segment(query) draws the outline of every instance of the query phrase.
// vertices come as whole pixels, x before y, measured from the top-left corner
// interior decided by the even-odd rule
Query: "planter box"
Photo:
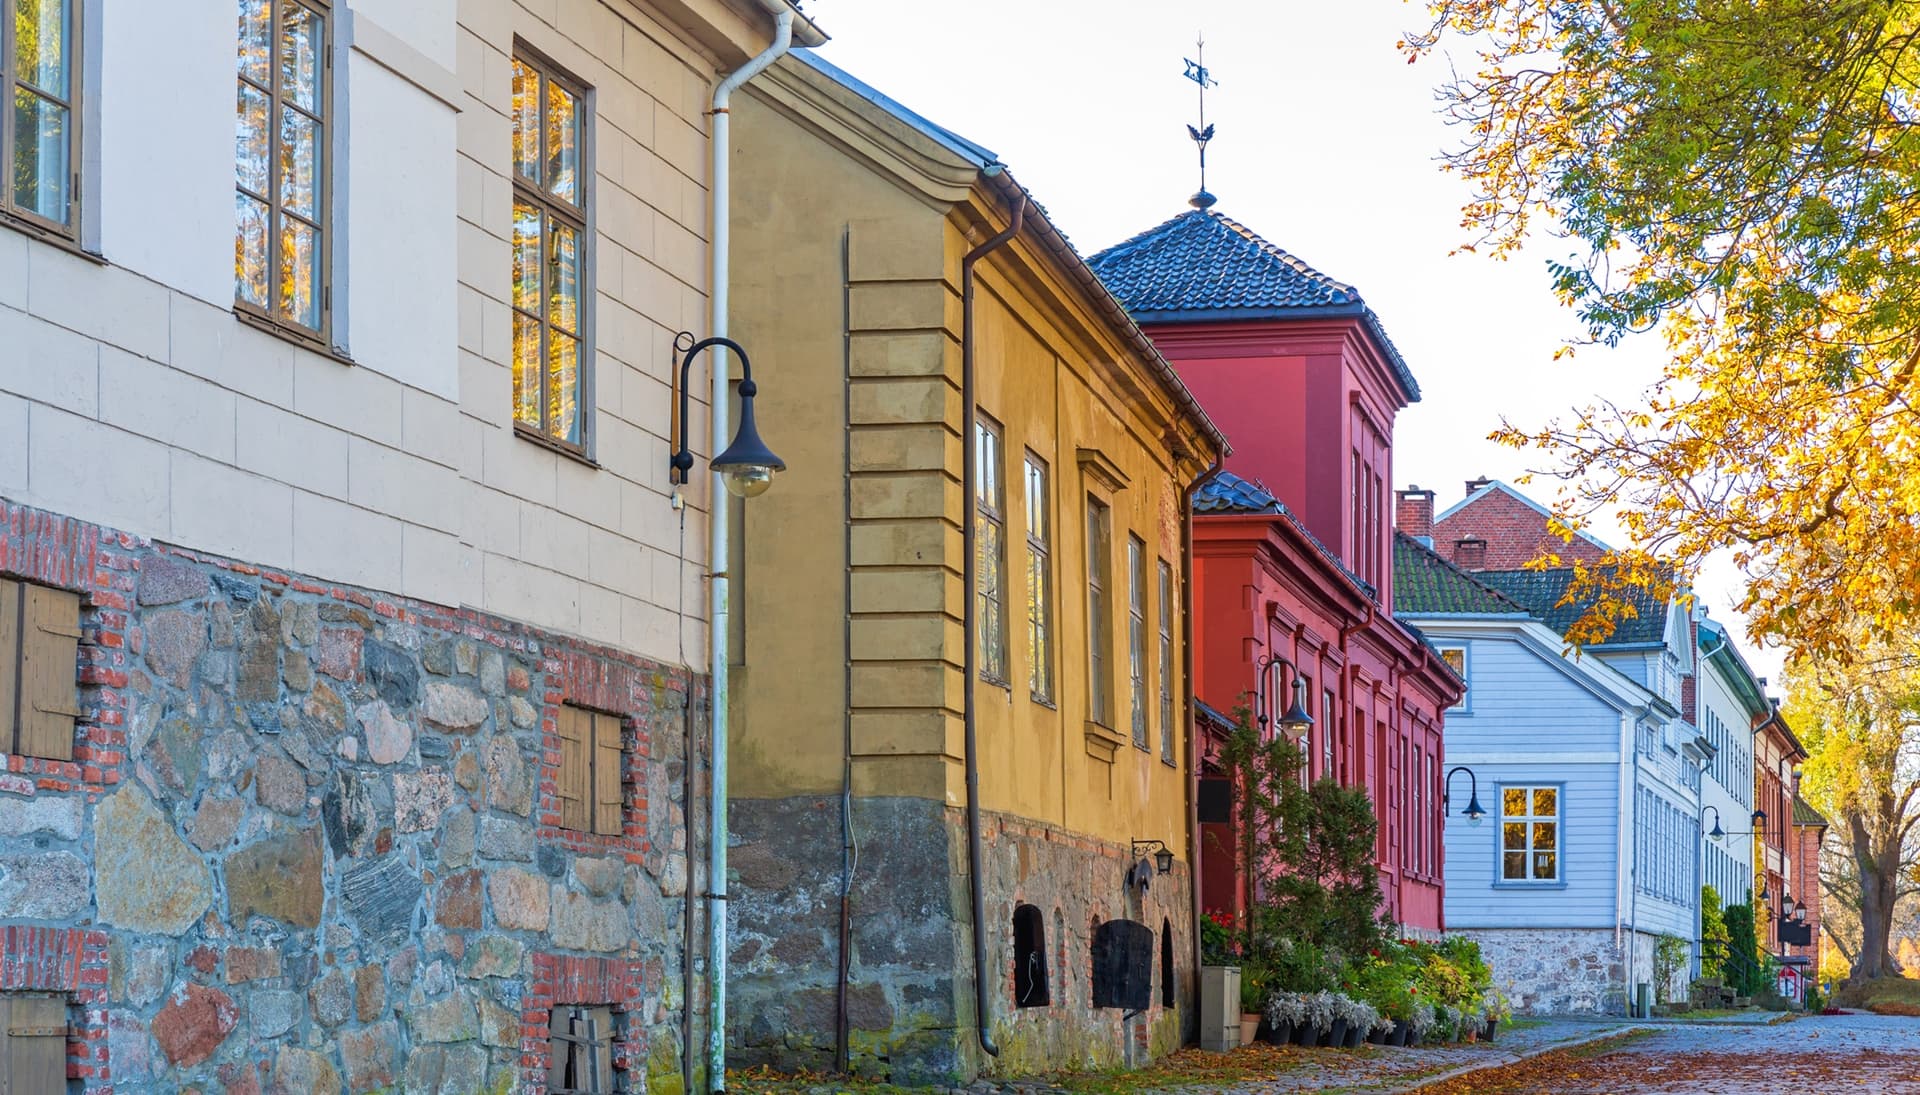
[[[1240,1004],[1241,968],[1225,966],[1203,966],[1200,971],[1200,1047],[1209,1051],[1224,1052],[1240,1046]]]

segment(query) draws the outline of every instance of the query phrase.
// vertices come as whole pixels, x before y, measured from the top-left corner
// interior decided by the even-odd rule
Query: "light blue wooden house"
[[[1608,643],[1568,655],[1562,635],[1575,610],[1558,604],[1572,577],[1567,570],[1463,570],[1412,537],[1396,537],[1394,592],[1397,616],[1419,629],[1468,682],[1467,696],[1445,719],[1448,806],[1444,845],[1445,930],[1477,938],[1517,1012],[1537,1014],[1622,1014],[1646,998],[1683,991],[1692,969],[1689,952],[1656,994],[1655,949],[1661,935],[1693,942],[1697,920],[1702,771],[1714,751],[1683,717],[1683,682],[1694,672],[1694,644],[1687,612],[1678,605],[1640,604],[1640,617],[1623,621]],[[1463,815],[1473,792],[1486,815],[1476,822]]]

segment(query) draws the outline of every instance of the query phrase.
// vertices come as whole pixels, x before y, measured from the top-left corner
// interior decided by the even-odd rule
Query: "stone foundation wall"
[[[857,864],[853,875],[851,976],[848,997],[850,1062],[855,1073],[911,1084],[965,1082],[980,1075],[1015,1076],[1061,1069],[1137,1065],[1176,1049],[1195,1032],[1190,879],[1185,863],[1152,878],[1144,895],[1124,885],[1130,850],[1018,818],[983,817],[990,965],[1004,972],[990,1019],[1000,1056],[988,1059],[976,1038],[965,813],[917,798],[862,798],[853,806]],[[841,802],[836,796],[733,801],[730,898],[729,1061],[744,1066],[829,1070],[834,1067],[842,855]],[[1094,922],[1117,918],[1141,920],[1158,936],[1170,928],[1175,969],[1174,1007],[1164,1006],[1157,950],[1151,1007],[1133,1019],[1091,1005],[1091,938]],[[1015,1007],[1013,913],[1023,903],[1043,910],[1051,1001],[1046,1007]]]
[[[1457,933],[1477,941],[1492,971],[1494,985],[1507,995],[1515,1013],[1521,1015],[1625,1015],[1626,1009],[1624,954],[1610,929],[1472,929]]]
[[[615,1057],[653,1092],[679,1090],[684,833],[681,770],[687,705],[704,706],[697,679],[625,654],[500,620],[186,552],[0,502],[0,575],[77,591],[83,598],[74,761],[8,756],[0,784],[0,988],[67,993],[74,1014],[71,1070],[91,1095],[112,1091],[495,1092],[545,1090],[548,1009],[560,1003],[611,1004],[620,1018]],[[556,716],[564,703],[622,716],[625,832],[597,837],[559,828]]]

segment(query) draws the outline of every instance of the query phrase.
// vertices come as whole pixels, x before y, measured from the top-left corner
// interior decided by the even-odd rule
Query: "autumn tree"
[[[1461,139],[1446,160],[1475,190],[1464,212],[1470,247],[1508,256],[1543,229],[1563,236],[1570,253],[1549,268],[1552,287],[1579,318],[1583,340],[1611,344],[1630,332],[1659,330],[1670,353],[1662,378],[1637,402],[1594,404],[1552,424],[1507,424],[1496,437],[1543,451],[1567,485],[1559,499],[1563,520],[1575,526],[1603,506],[1615,506],[1635,546],[1580,574],[1570,596],[1593,606],[1575,630],[1604,636],[1628,586],[1667,588],[1717,550],[1730,550],[1751,581],[1744,609],[1756,627],[1800,653],[1844,655],[1859,624],[1898,633],[1920,606],[1920,418],[1913,404],[1920,343],[1920,0],[1430,0],[1431,22],[1403,40],[1411,61],[1446,58],[1454,66],[1438,94]]]
[[[1823,865],[1823,890],[1844,910],[1830,935],[1851,963],[1854,981],[1901,973],[1889,943],[1902,902],[1920,894],[1920,709],[1920,646],[1868,644],[1854,663],[1790,664],[1787,716],[1812,756],[1804,768],[1802,794],[1832,819],[1850,862]]]

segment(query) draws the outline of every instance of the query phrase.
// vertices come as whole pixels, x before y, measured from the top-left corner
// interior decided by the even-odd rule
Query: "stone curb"
[[[1637,1031],[1651,1031],[1658,1028],[1648,1024],[1636,1023],[1549,1045],[1541,1046],[1512,1056],[1505,1060],[1470,1063],[1445,1072],[1423,1077],[1405,1085],[1375,1089],[1370,1095],[1408,1095],[1432,1085],[1475,1073],[1522,1063],[1546,1054],[1573,1049]]]

